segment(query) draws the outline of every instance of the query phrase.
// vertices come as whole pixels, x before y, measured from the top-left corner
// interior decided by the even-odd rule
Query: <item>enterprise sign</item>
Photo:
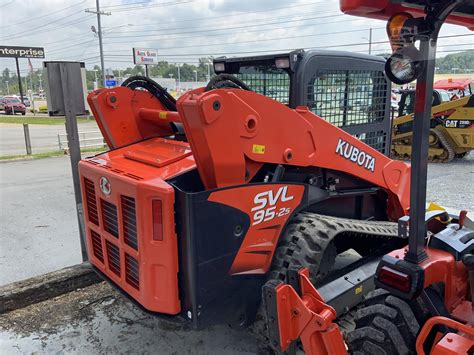
[[[0,57],[26,58],[45,58],[44,51],[44,47],[26,47],[8,46],[0,45]]]

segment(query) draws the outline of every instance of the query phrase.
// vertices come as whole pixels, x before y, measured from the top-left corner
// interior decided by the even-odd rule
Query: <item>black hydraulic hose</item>
[[[121,86],[127,87],[133,90],[137,88],[141,88],[145,89],[153,95],[170,111],[177,111],[175,98],[168,93],[167,90],[153,80],[147,77],[141,76],[132,76],[127,79],[123,82]]]
[[[228,74],[219,74],[212,78],[206,86],[205,91],[209,91],[214,89],[225,88],[236,88],[251,91],[251,89],[242,81],[236,77],[232,75]]]

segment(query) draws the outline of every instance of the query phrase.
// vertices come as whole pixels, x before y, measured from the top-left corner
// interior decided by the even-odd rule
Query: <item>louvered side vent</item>
[[[92,243],[93,255],[103,263],[104,261],[103,251],[102,247],[101,238],[99,234],[91,230],[90,229]]]
[[[106,240],[107,255],[108,263],[108,268],[115,274],[120,277],[120,253],[118,247]]]
[[[130,197],[125,196],[121,196],[122,213],[123,229],[123,234],[125,243],[134,249],[138,251],[138,243],[136,221],[136,212],[135,199]]]
[[[139,268],[138,261],[134,258],[127,254],[125,254],[125,275],[127,283],[129,284],[136,289],[139,290]]]
[[[99,222],[95,192],[94,184],[91,180],[87,179],[84,179],[85,192],[86,198],[86,202],[88,214],[88,220],[98,226],[99,226]]]
[[[103,227],[106,231],[115,237],[119,237],[118,228],[118,224],[117,207],[113,204],[103,200],[101,200]]]

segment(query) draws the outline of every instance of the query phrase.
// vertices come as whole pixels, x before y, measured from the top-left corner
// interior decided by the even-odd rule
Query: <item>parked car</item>
[[[0,110],[3,110],[7,115],[12,114],[20,113],[23,115],[27,114],[26,113],[26,107],[20,100],[20,99],[13,97],[4,97],[0,102]]]

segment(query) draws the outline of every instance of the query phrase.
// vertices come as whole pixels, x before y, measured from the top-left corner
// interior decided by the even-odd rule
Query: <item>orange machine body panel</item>
[[[174,134],[166,118],[152,122],[144,115],[139,113],[148,109],[159,110],[165,110],[164,106],[152,95],[148,91],[134,90],[124,87],[118,87],[111,89],[99,89],[89,94],[87,100],[107,144],[109,148],[114,149],[153,137]]]
[[[229,271],[230,274],[265,274],[269,269],[280,236],[288,220],[295,212],[296,208],[300,205],[304,192],[304,185],[284,184],[268,184],[266,185],[245,185],[241,187],[216,191],[210,194],[208,201],[220,203],[234,207],[248,214],[250,218],[250,226]]]
[[[418,6],[411,5],[407,3],[401,3],[400,1],[386,0],[340,0],[340,10],[346,14],[383,20],[388,20],[392,15],[403,12],[409,13],[415,17],[424,17],[425,15],[424,9],[422,5]],[[474,31],[474,17],[470,14],[463,14],[456,11],[447,18],[446,23],[447,23],[465,26]]]
[[[210,189],[220,187],[233,186],[247,183],[264,163],[268,163],[306,167],[312,166],[331,169],[347,173],[385,189],[389,195],[390,216],[395,220],[408,212],[409,200],[410,166],[404,162],[393,160],[365,144],[356,138],[309,111],[306,107],[291,109],[272,99],[250,91],[230,89],[220,89],[207,92],[197,90],[183,95],[178,101],[177,106],[191,146],[201,178],[206,188]]]
[[[175,191],[165,180],[196,167],[187,143],[172,141],[160,138],[154,138],[83,160],[79,163],[89,259],[95,267],[148,310],[168,314],[178,314],[181,309],[178,291],[178,261],[177,238],[175,231],[174,211]],[[154,212],[161,212],[162,235],[159,240],[154,239]],[[153,201],[161,201],[161,211],[152,210]]]
[[[468,298],[469,288],[469,283],[464,282],[468,279],[467,269],[461,261],[456,261],[453,255],[447,251],[439,250],[433,248],[427,247],[425,251],[428,257],[418,265],[424,269],[424,280],[423,289],[437,283],[442,283],[445,285],[444,292],[444,301],[448,311],[452,312]],[[407,248],[397,249],[388,254],[400,260],[404,258]]]

